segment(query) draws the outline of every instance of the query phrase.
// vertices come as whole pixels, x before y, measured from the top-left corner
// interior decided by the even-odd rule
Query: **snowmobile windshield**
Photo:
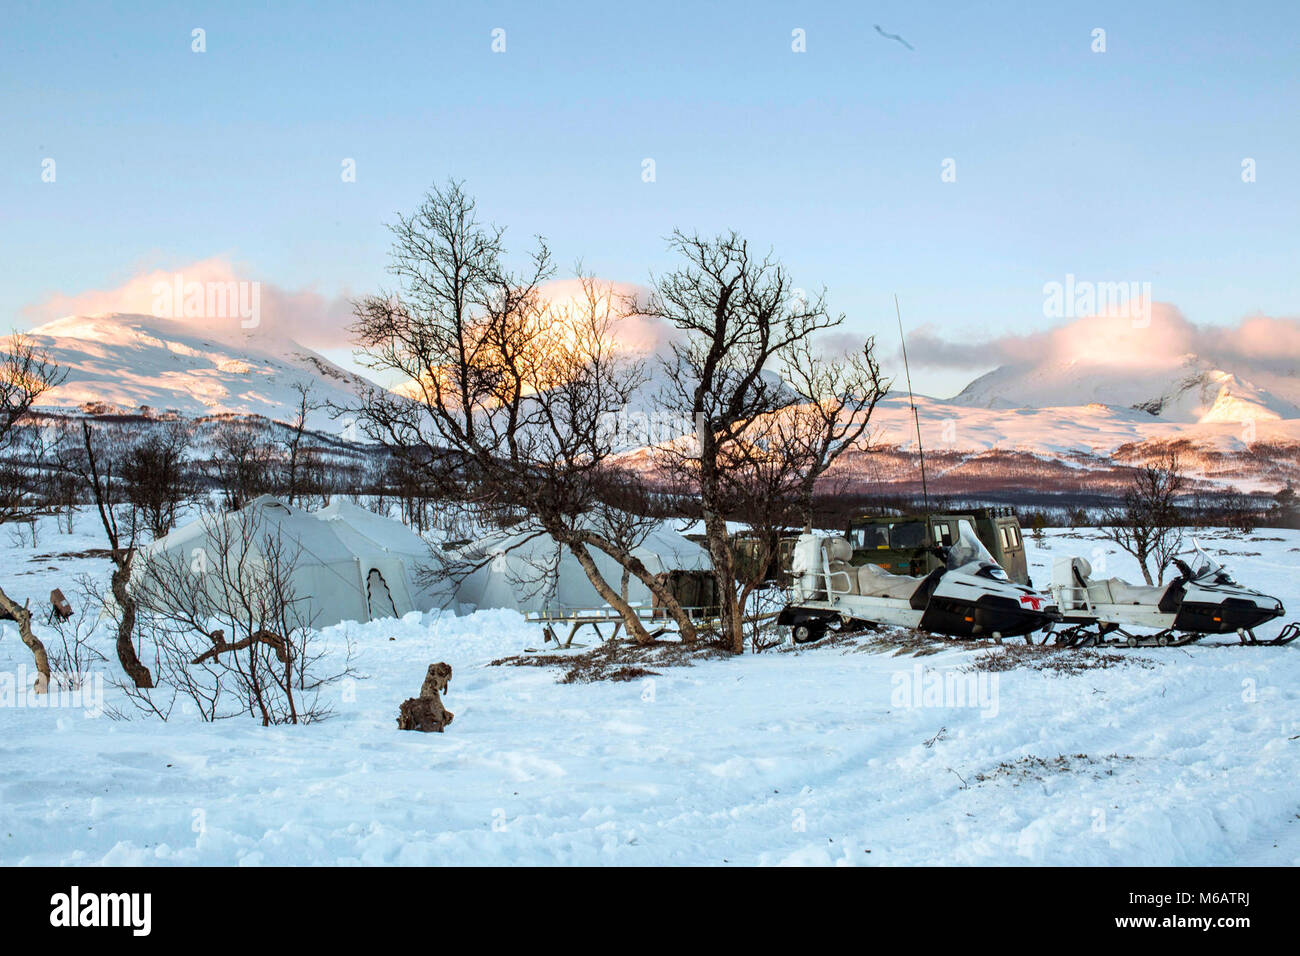
[[[953,571],[972,563],[986,564],[998,567],[997,562],[980,541],[972,525],[967,521],[960,521],[958,528],[957,540],[948,548],[946,559],[946,570]]]
[[[1232,583],[1231,577],[1223,566],[1213,558],[1207,554],[1198,540],[1193,539],[1194,551],[1196,555],[1192,579],[1199,581],[1218,581],[1222,583]]]

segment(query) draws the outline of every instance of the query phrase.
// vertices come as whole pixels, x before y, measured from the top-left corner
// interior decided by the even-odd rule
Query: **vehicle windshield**
[[[904,550],[921,548],[925,546],[925,523],[918,521],[908,521],[890,524],[890,546],[897,550]]]
[[[889,548],[888,531],[888,526],[884,524],[865,524],[850,528],[850,539],[855,549],[877,550]]]
[[[1193,547],[1195,555],[1193,561],[1193,580],[1208,580],[1220,577],[1227,582],[1231,580],[1225,568],[1218,562],[1207,554],[1198,540],[1193,538]]]
[[[955,570],[973,562],[985,563],[997,566],[997,562],[980,541],[970,521],[963,520],[958,523],[957,539],[947,551],[946,566],[948,570]]]

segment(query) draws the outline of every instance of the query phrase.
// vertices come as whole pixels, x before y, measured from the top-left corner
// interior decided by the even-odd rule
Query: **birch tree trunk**
[[[136,617],[136,603],[127,586],[130,578],[130,559],[125,559],[114,570],[111,579],[111,591],[121,611],[117,632],[116,649],[122,668],[138,689],[149,689],[155,687],[149,669],[140,661],[133,644],[133,634]]]
[[[647,644],[651,642],[651,637],[631,607],[605,580],[586,546],[579,542],[569,542],[567,545],[585,571],[590,581],[602,598],[620,614],[626,627],[638,644]]]

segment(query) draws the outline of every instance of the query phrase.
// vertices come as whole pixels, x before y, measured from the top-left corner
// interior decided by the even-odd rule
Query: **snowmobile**
[[[777,623],[791,627],[796,644],[820,640],[832,623],[906,626],[955,637],[1009,637],[1027,635],[1061,619],[1049,597],[1011,581],[981,542],[970,518],[959,518],[953,543],[938,550],[943,563],[925,576],[894,574],[875,564],[852,565],[853,545],[845,538],[804,532],[794,546],[787,606],[778,614]]]
[[[1055,559],[1051,593],[1062,614],[1064,629],[1053,634],[1056,643],[1068,646],[1104,644],[1131,646],[1176,646],[1191,643],[1206,635],[1237,633],[1243,645],[1283,645],[1300,637],[1300,623],[1288,624],[1277,638],[1265,642],[1256,638],[1253,629],[1285,613],[1281,600],[1238,585],[1222,565],[1210,557],[1194,538],[1195,569],[1180,559],[1173,560],[1179,574],[1165,586],[1132,585],[1118,578],[1094,579],[1089,561],[1079,557]],[[1158,629],[1155,634],[1134,634],[1123,629],[1131,625]]]

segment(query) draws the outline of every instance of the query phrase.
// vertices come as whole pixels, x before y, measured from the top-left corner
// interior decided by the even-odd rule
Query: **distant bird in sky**
[[[899,35],[887,33],[878,25],[873,25],[876,31],[883,37],[897,41],[906,47],[910,50],[915,50],[910,43],[909,43]]]

